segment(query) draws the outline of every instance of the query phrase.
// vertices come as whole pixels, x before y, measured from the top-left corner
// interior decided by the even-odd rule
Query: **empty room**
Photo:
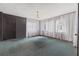
[[[0,3],[0,56],[77,56],[77,32],[78,26],[77,24],[78,20],[78,4],[76,3]]]

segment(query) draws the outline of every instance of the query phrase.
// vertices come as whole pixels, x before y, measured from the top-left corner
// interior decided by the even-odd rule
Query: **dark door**
[[[16,38],[17,38],[21,39],[26,37],[26,18],[20,17],[16,17]]]
[[[15,16],[6,14],[3,14],[3,39],[5,40],[9,39],[13,39],[16,38],[16,23]]]

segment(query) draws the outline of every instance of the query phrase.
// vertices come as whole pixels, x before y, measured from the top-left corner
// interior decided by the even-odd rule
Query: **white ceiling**
[[[42,20],[43,19],[52,17],[66,13],[73,11],[76,11],[77,9],[77,4],[75,3],[0,3],[0,11],[6,13],[15,15],[29,18],[37,19],[36,13],[36,9],[37,7],[39,11],[39,15],[41,17],[37,20]]]

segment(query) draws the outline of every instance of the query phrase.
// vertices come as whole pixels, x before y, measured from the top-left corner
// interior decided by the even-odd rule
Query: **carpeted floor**
[[[16,40],[14,40],[0,41],[0,56],[73,56],[74,54],[74,57],[77,53],[76,52],[76,48],[73,47],[72,44],[73,43],[58,40],[46,37],[38,36],[39,37],[26,38],[18,40],[20,39]]]

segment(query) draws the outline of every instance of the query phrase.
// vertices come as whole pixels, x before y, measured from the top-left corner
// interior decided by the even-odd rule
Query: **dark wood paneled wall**
[[[17,38],[25,38],[26,36],[26,18],[18,16],[8,14],[0,12],[0,40],[14,39]]]
[[[2,13],[0,11],[0,40],[2,40]]]

